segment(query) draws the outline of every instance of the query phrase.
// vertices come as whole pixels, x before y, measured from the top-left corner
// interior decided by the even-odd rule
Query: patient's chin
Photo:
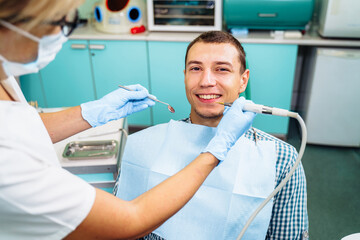
[[[208,119],[217,119],[222,117],[223,116],[223,112],[222,111],[220,112],[212,112],[198,111],[195,109],[196,114],[201,118]]]

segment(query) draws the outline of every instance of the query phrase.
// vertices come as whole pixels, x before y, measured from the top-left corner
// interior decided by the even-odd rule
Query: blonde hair
[[[15,0],[0,0],[0,19],[8,22],[14,24],[22,24],[22,29],[29,30],[39,25],[41,22],[46,21],[58,20],[62,17],[66,15],[69,11],[77,7],[85,1],[83,0],[23,0],[19,1]],[[2,27],[0,24],[0,28]]]

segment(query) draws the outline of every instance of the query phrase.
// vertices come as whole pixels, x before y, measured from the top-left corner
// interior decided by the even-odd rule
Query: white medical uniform
[[[95,189],[84,181],[61,168],[54,149],[52,142],[44,125],[36,110],[28,105],[15,79],[12,77],[0,82],[16,101],[0,101],[0,239],[23,239],[34,239],[39,240],[62,239],[75,229],[87,216],[94,202],[95,196]]]

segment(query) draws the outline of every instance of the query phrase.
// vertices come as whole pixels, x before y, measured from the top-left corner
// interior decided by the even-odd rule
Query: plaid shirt
[[[307,203],[306,181],[304,171],[301,162],[292,176],[286,184],[274,197],[271,219],[270,222],[266,237],[267,240],[303,240],[308,239],[308,226]],[[244,134],[245,137],[253,141],[275,141],[277,156],[276,166],[275,189],[286,176],[294,164],[298,155],[296,149],[289,144],[262,131],[252,128]],[[153,233],[152,233],[140,239],[143,240],[166,240]],[[187,118],[181,121],[190,123],[190,119]]]

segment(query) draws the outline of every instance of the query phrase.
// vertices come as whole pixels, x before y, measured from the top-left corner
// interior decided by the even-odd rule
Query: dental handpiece
[[[244,105],[243,110],[245,111],[249,111],[261,114],[265,114],[288,117],[296,117],[297,113],[293,112],[283,109],[266,106],[258,104],[250,103],[248,103]],[[229,107],[233,104],[231,103],[216,102],[225,106],[229,106]]]

